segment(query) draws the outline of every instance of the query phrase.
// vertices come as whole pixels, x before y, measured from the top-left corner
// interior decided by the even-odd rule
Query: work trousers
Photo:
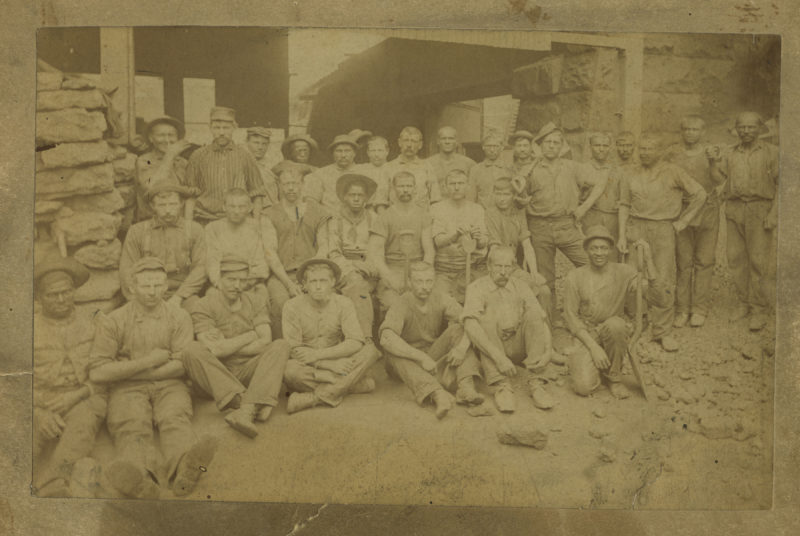
[[[544,311],[549,311],[551,306],[551,299],[550,290],[541,274],[537,273],[534,275],[527,271],[517,266],[510,276],[526,284],[535,294],[540,305]]]
[[[420,406],[433,392],[443,388],[453,392],[461,380],[470,377],[480,376],[479,363],[477,357],[471,347],[467,351],[463,362],[457,367],[451,367],[441,359],[460,341],[464,334],[464,328],[459,324],[451,324],[428,348],[419,348],[438,364],[435,373],[429,372],[422,368],[417,362],[388,353],[385,362],[387,373],[399,377],[409,388]]]
[[[715,202],[706,203],[701,209],[696,221],[698,225],[691,225],[676,235],[676,256],[677,268],[676,291],[676,312],[685,314],[696,313],[707,316],[709,308],[711,286],[719,228],[719,205]]]
[[[111,387],[108,405],[107,425],[117,450],[118,457],[148,472],[157,480],[163,475],[168,480],[172,478],[182,455],[194,445],[196,438],[191,426],[191,419],[193,415],[192,403],[188,387],[181,378],[152,381],[122,381]],[[153,448],[154,424],[159,431],[161,453],[165,462],[166,472],[161,471]]]
[[[648,243],[658,275],[659,284],[647,293],[648,311],[648,318],[653,327],[652,334],[655,339],[659,339],[671,331],[675,312],[674,302],[676,278],[676,260],[675,231],[671,220],[649,220],[633,217],[629,217],[627,224],[627,241],[629,248],[627,263],[633,267],[637,266],[637,255],[633,247],[634,242],[641,239]]]
[[[34,484],[38,489],[58,478],[64,478],[68,483],[75,462],[82,458],[89,456],[94,446],[96,435],[105,418],[107,409],[107,396],[103,394],[93,394],[88,398],[77,403],[61,416],[66,425],[62,431],[60,437],[54,440],[55,446],[47,460],[38,459],[39,455],[50,441],[41,436],[40,432],[34,427],[33,446],[34,455],[36,459]],[[46,390],[38,389],[37,396],[41,395],[44,400],[68,393],[74,389],[60,389]],[[42,411],[39,407],[34,407],[34,414]]]
[[[628,339],[631,333],[631,328],[622,317],[613,316],[589,330],[590,335],[604,349],[610,362],[610,368],[599,371],[596,366],[587,347],[580,343],[577,350],[570,356],[569,367],[573,390],[579,395],[587,396],[595,390],[600,384],[600,372],[611,382],[619,382],[621,378],[621,373],[627,350]]]
[[[288,290],[278,278],[273,275],[267,279],[266,285],[269,295],[269,302],[270,320],[273,339],[277,340],[282,337],[282,326],[281,322],[283,306],[291,297]],[[291,281],[296,281],[296,270],[287,273]]]
[[[776,279],[776,265],[775,232],[764,228],[763,223],[771,208],[772,201],[768,200],[745,201],[737,199],[728,199],[726,205],[728,266],[736,287],[741,302],[747,304],[753,313],[764,313],[774,309],[775,305]]]
[[[254,404],[276,406],[282,383],[284,373],[290,350],[288,342],[282,339],[271,342],[261,354],[253,356],[235,355],[220,359],[216,357],[201,342],[193,342],[183,351],[183,361],[188,375],[196,386],[214,399],[219,410],[224,409],[237,394],[241,396],[241,404]]]
[[[325,370],[318,370],[295,359],[289,359],[286,366],[284,380],[289,390],[293,392],[313,392],[323,402],[333,407],[338,406],[354,385],[358,383],[365,375],[368,370],[379,358],[380,354],[374,344],[366,344],[352,356],[338,359],[343,361],[352,359],[357,364],[347,375],[337,376]]]
[[[374,278],[368,277],[357,271],[353,271],[342,277],[338,289],[341,294],[351,299],[355,307],[357,317],[364,336],[369,338],[373,337],[374,317],[375,312],[372,295],[376,287],[376,282]]]
[[[572,217],[545,218],[529,216],[527,220],[533,248],[536,256],[538,272],[544,277],[551,294],[550,302],[555,308],[555,282],[556,274],[555,265],[556,251],[560,250],[572,263],[576,268],[585,265],[588,261],[583,245],[583,235],[576,225]],[[547,311],[552,318],[553,309]]]
[[[583,233],[586,234],[587,230],[591,227],[598,225],[605,227],[611,234],[616,244],[619,234],[619,226],[618,213],[613,213],[603,212],[593,207],[588,210],[581,221]],[[618,262],[618,251],[616,247],[612,247],[610,252],[609,259],[610,262]]]
[[[466,269],[455,272],[436,269],[436,278],[434,284],[434,290],[450,296],[455,299],[458,303],[463,305],[465,297],[465,293],[467,284],[466,279]],[[470,278],[470,283],[487,274],[486,264],[482,262],[478,264],[471,265]]]

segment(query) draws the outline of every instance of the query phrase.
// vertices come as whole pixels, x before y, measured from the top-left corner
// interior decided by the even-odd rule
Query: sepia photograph
[[[29,490],[36,498],[72,498],[601,509],[770,510],[773,506],[778,204],[781,169],[781,35],[740,33],[618,33],[500,30],[174,26],[40,27],[36,36],[35,159],[33,241],[32,471]]]

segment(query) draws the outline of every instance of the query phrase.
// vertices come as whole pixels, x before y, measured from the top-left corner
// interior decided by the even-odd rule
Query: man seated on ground
[[[386,353],[386,367],[389,372],[399,376],[412,392],[419,406],[429,399],[434,404],[436,417],[442,419],[452,407],[452,397],[448,391],[456,389],[456,402],[463,404],[480,404],[484,398],[475,390],[474,377],[480,377],[478,360],[460,323],[461,307],[452,297],[434,291],[435,271],[431,265],[423,262],[416,262],[410,266],[410,291],[405,292],[389,309],[379,331],[381,344]]]
[[[545,279],[537,272],[536,257],[531,243],[530,236],[524,211],[514,206],[513,200],[514,194],[512,183],[510,177],[504,177],[496,180],[494,187],[494,205],[486,210],[486,224],[489,237],[489,247],[496,245],[508,246],[518,254],[521,247],[527,271],[516,265],[512,275],[527,284],[536,295],[545,312],[550,309],[550,292]]]
[[[249,196],[245,190],[236,188],[226,192],[224,204],[225,218],[209,223],[205,228],[205,238],[207,250],[207,268],[209,280],[216,286],[220,278],[220,264],[224,256],[234,254],[245,259],[249,265],[249,279],[247,289],[254,287],[266,293],[266,284],[271,276],[275,276],[287,290],[296,285],[289,278],[277,253],[278,240],[276,230],[269,218],[263,217],[258,221],[251,217],[252,204]],[[297,294],[300,289],[293,289]]]
[[[388,142],[384,137],[378,136],[371,136],[366,143],[366,151],[368,159],[366,163],[356,166],[356,172],[365,175],[373,180],[377,184],[376,192],[369,201],[367,206],[379,214],[389,206],[389,199],[391,184],[391,177],[389,174],[389,169],[386,165],[389,152],[389,146]]]
[[[516,364],[521,364],[532,373],[528,385],[535,406],[542,409],[553,408],[554,402],[544,386],[546,382],[542,375],[553,354],[550,331],[547,325],[545,314],[529,287],[511,275],[514,270],[514,251],[505,246],[493,246],[488,257],[488,275],[468,285],[462,317],[466,333],[479,353],[485,381],[493,393],[498,409],[503,412],[513,412],[515,408],[514,393],[508,378],[517,373]]]
[[[446,182],[448,197],[431,207],[433,241],[436,247],[435,267],[437,273],[436,286],[440,291],[453,297],[460,303],[464,303],[464,294],[467,283],[466,278],[467,254],[464,248],[464,240],[473,240],[475,244],[470,256],[471,272],[472,281],[486,274],[485,266],[488,238],[483,207],[466,199],[468,187],[466,174],[458,169],[454,169],[447,175]]]
[[[298,278],[307,292],[286,302],[282,317],[284,337],[292,350],[285,371],[285,382],[291,394],[288,401],[287,410],[291,414],[323,403],[333,407],[338,406],[348,393],[369,393],[375,389],[374,379],[365,376],[370,366],[381,356],[374,344],[365,343],[352,300],[335,293],[334,289],[340,277],[340,269],[332,260],[315,258],[305,261],[298,270]]]
[[[162,261],[154,257],[143,257],[131,267],[133,300],[107,315],[98,314],[96,333],[90,355],[89,379],[93,382],[107,385],[109,390],[107,425],[119,457],[109,468],[109,481],[121,494],[132,497],[156,499],[160,493],[159,483],[172,482],[172,492],[178,496],[188,495],[212,460],[216,449],[216,441],[207,436],[197,442],[191,426],[193,411],[189,390],[184,380],[185,371],[181,355],[193,339],[192,321],[187,311],[162,299],[167,287],[167,275]],[[158,428],[162,455],[166,463],[166,472],[150,456],[154,432],[153,426]]]
[[[581,343],[579,349],[572,354],[569,365],[573,390],[581,396],[589,396],[601,383],[599,371],[608,382],[611,393],[617,398],[626,398],[630,395],[621,381],[621,373],[632,330],[624,315],[626,306],[631,304],[630,298],[640,283],[640,276],[635,268],[627,264],[608,261],[615,244],[614,236],[602,224],[587,229],[584,245],[588,255],[589,264],[571,270],[565,278],[564,291],[564,317],[570,331]],[[633,247],[643,247],[646,274],[650,282],[649,289],[656,288],[656,272],[649,246],[643,241],[638,241]]]
[[[406,289],[406,269],[410,263],[422,260],[430,264],[434,262],[435,250],[431,234],[432,221],[429,213],[414,202],[416,184],[414,176],[410,172],[400,171],[392,177],[391,186],[397,201],[379,215],[370,231],[368,262],[375,267],[380,277],[377,285],[376,294],[382,308],[387,309]]]
[[[33,418],[34,493],[39,497],[72,496],[81,494],[71,484],[74,465],[79,460],[90,455],[95,443],[95,437],[106,415],[107,396],[104,390],[92,384],[88,378],[89,354],[95,329],[90,319],[75,313],[74,291],[89,279],[89,271],[71,258],[56,257],[39,262],[34,269],[35,296],[42,310],[34,314],[33,348],[34,354],[33,399],[34,407]],[[55,444],[48,458],[41,457],[42,452],[49,444]]]
[[[183,214],[184,199],[188,194],[188,190],[177,182],[166,180],[153,185],[146,195],[154,214],[151,219],[135,224],[129,228],[125,238],[120,259],[119,270],[122,291],[127,299],[131,299],[132,293],[130,286],[131,268],[140,259],[151,256],[159,258],[164,265],[168,278],[164,298],[174,304],[187,306],[197,299],[207,280],[206,269],[206,248],[203,228],[199,223],[186,219]]]
[[[249,283],[249,263],[241,257],[227,254],[219,264],[220,276],[215,285],[195,305],[191,311],[197,342],[190,343],[183,353],[183,362],[189,377],[197,387],[213,397],[219,410],[234,409],[224,419],[230,426],[251,438],[259,435],[254,421],[265,422],[277,403],[290,348],[284,340],[273,341],[270,327],[269,304],[265,294],[246,289]]]
[[[320,249],[322,255],[337,263],[341,270],[342,275],[337,287],[341,294],[352,300],[365,338],[371,340],[373,336],[374,306],[372,297],[377,281],[377,271],[367,259],[368,246],[370,231],[377,217],[373,212],[366,209],[366,203],[374,195],[377,185],[368,177],[358,174],[345,174],[340,177],[336,186],[337,194],[340,200],[340,207],[335,214],[327,223],[327,228]]]
[[[280,173],[279,180],[280,203],[267,209],[265,214],[273,224],[277,234],[277,249],[278,257],[287,274],[289,284],[274,277],[269,279],[267,283],[270,299],[271,322],[274,338],[280,338],[281,315],[284,305],[289,298],[302,294],[295,274],[302,263],[316,255],[330,215],[319,203],[310,199],[303,199],[304,177],[299,171],[290,169]]]

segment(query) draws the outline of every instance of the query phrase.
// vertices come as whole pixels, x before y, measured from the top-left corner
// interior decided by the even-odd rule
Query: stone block
[[[115,239],[121,224],[122,217],[118,214],[109,214],[97,212],[76,212],[69,214],[72,210],[62,211],[52,225],[52,235],[57,236],[63,232],[68,246],[80,245],[86,242],[94,242],[102,240],[111,241]]]
[[[516,129],[523,129],[531,131],[535,134],[546,123],[552,121],[558,121],[561,114],[561,109],[556,97],[543,97],[532,99],[525,99],[521,100],[517,120]]]
[[[670,55],[684,57],[732,59],[747,51],[753,38],[751,35],[734,36],[727,34],[658,34],[645,34],[644,43],[645,54]]]
[[[60,168],[40,171],[36,173],[35,189],[37,198],[44,200],[59,199],[76,195],[85,195],[109,192],[114,189],[114,177],[112,164],[109,163],[80,168]]]
[[[48,91],[59,90],[61,87],[63,79],[63,74],[59,72],[50,72],[38,71],[36,77],[37,91]]]
[[[608,90],[621,91],[621,68],[618,51],[614,49],[597,49],[597,61],[594,90]]]
[[[92,141],[101,139],[107,128],[104,113],[96,111],[92,112],[76,108],[42,112],[36,113],[36,142],[38,146],[67,142]]]
[[[621,95],[615,91],[594,89],[592,96],[591,110],[588,121],[585,127],[588,131],[598,131],[613,132],[617,131],[621,123],[622,113],[622,106]]]
[[[89,90],[71,90],[39,91],[37,94],[37,111],[54,110],[59,110],[69,108],[98,109],[106,108],[106,100],[103,94],[97,89]]]
[[[133,180],[135,176],[135,167],[137,158],[135,154],[126,152],[123,157],[113,160],[112,164],[114,168],[115,178],[115,182],[120,183],[129,182]]]
[[[563,128],[568,131],[586,128],[589,123],[592,100],[592,91],[575,91],[577,92],[564,93],[560,94],[556,97],[560,111],[560,123]]]
[[[565,57],[561,73],[560,88],[560,92],[587,89],[593,88],[596,76],[597,54],[594,50],[586,53],[568,56]]]
[[[119,191],[115,189],[109,192],[91,195],[81,195],[63,199],[64,205],[76,212],[100,212],[109,214],[123,209],[125,206],[125,202]]]
[[[671,56],[645,55],[643,69],[643,90],[676,93],[710,93],[717,94],[727,92],[730,86],[735,67],[735,61],[723,59],[690,58]]]
[[[701,95],[697,94],[675,94],[656,92],[643,92],[642,123],[643,132],[677,132],[679,128],[679,122],[681,117],[688,114],[703,114]]]
[[[115,270],[96,270],[90,269],[90,276],[87,282],[75,291],[75,303],[82,303],[112,299],[120,289],[119,271]]]
[[[136,201],[136,195],[135,186],[132,184],[119,184],[115,186],[122,198],[124,203],[124,207],[131,207],[135,205]]]
[[[69,77],[64,80],[61,87],[64,89],[72,89],[76,90],[83,89],[93,89],[98,87],[96,83],[86,78],[78,77]]]
[[[52,148],[37,153],[41,159],[41,169],[68,167],[76,167],[107,162],[112,160],[113,156],[113,152],[107,142],[103,141],[96,142],[74,143],[62,143]]]
[[[545,58],[532,64],[517,69],[512,73],[511,92],[514,98],[536,97],[553,95],[558,92],[563,62],[563,56],[555,56]]]
[[[62,208],[63,203],[59,201],[36,200],[34,207],[35,223],[45,223],[52,222],[55,218],[58,212]]]
[[[73,255],[76,260],[89,268],[101,270],[109,270],[118,268],[122,245],[119,239],[115,239],[111,241],[98,241],[97,243],[85,245],[76,250]]]

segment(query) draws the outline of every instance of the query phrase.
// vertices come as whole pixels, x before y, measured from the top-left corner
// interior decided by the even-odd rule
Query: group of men
[[[71,476],[76,461],[90,455],[99,426],[106,421],[118,455],[104,473],[109,486],[122,496],[157,498],[166,485],[178,496],[190,492],[215,455],[216,438],[195,436],[191,426],[193,396],[210,396],[232,429],[254,438],[275,407],[285,385],[288,414],[317,406],[336,407],[347,394],[372,392],[377,387],[368,370],[384,355],[387,373],[405,382],[420,405],[430,403],[441,419],[457,404],[476,405],[485,402],[477,383],[484,382],[500,412],[516,410],[511,378],[524,366],[532,404],[546,410],[555,406],[544,373],[548,363],[565,363],[552,346],[552,329],[561,322],[555,302],[555,250],[561,250],[576,267],[565,276],[562,319],[579,343],[569,362],[573,390],[582,396],[592,393],[605,378],[614,397],[629,396],[620,379],[631,332],[630,296],[642,287],[654,339],[668,351],[677,350],[672,327],[702,326],[709,311],[709,291],[721,198],[727,200],[729,265],[742,300],[738,318],[748,315],[751,330],[762,329],[771,303],[769,278],[778,171],[778,149],[758,138],[763,122],[755,113],[740,114],[735,125],[741,141],[728,152],[702,145],[703,121],[694,115],[681,121],[682,144],[664,152],[655,138],[642,137],[635,160],[633,134],[616,135],[617,165],[610,164],[611,135],[590,135],[591,161],[580,164],[568,158],[565,132],[550,122],[535,135],[521,129],[510,138],[515,160],[510,166],[500,160],[505,140],[494,131],[483,138],[484,161],[477,163],[459,153],[455,128],[439,129],[437,155],[421,159],[422,133],[414,127],[403,128],[398,140],[400,155],[388,163],[389,142],[360,130],[337,136],[327,148],[334,163],[317,169],[309,162],[319,146],[308,135],[288,136],[281,149],[286,159],[272,166],[264,162],[271,131],[253,126],[244,145],[234,144],[235,111],[217,107],[210,112],[211,143],[188,156],[182,123],[170,117],[157,118],[146,127],[152,149],[137,159],[137,222],[128,229],[119,266],[125,305],[90,322],[75,312],[74,293],[88,278],[87,270],[70,258],[40,259],[34,275],[39,311],[35,316],[34,353],[35,450],[52,449],[34,481],[40,495],[75,494]],[[159,431],[160,455],[153,449],[154,427]]]

